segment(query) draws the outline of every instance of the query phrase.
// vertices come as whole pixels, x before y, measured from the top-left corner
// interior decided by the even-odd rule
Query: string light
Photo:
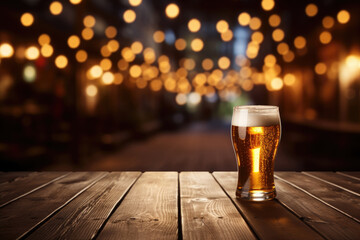
[[[55,1],[51,3],[49,7],[49,9],[51,13],[51,14],[56,15],[62,14],[61,13],[63,9],[63,7],[61,3],[57,1]]]
[[[310,17],[314,17],[317,13],[318,12],[318,8],[315,4],[311,3],[307,5],[305,9],[305,11],[306,15]]]
[[[34,60],[38,58],[40,54],[40,53],[38,48],[34,46],[31,46],[27,48],[25,52],[25,57],[29,60]]]
[[[133,10],[129,9],[125,11],[123,15],[123,18],[126,23],[131,23],[135,21],[136,19],[136,14]]]
[[[247,12],[242,12],[244,13],[239,14],[238,19],[238,21],[241,26],[245,26],[249,25],[251,17],[250,16]]]
[[[32,14],[30,13],[25,13],[21,16],[20,20],[23,26],[28,27],[32,25],[34,21],[34,18]]]
[[[165,11],[167,17],[172,19],[177,17],[178,16],[180,11],[178,6],[174,3],[171,3],[167,5]]]
[[[201,24],[199,20],[195,18],[191,19],[188,23],[188,29],[192,32],[198,32],[200,30],[201,26]]]
[[[68,61],[67,57],[63,55],[60,55],[56,57],[55,62],[56,67],[59,67],[57,68],[62,69],[66,67],[68,63]]]
[[[350,19],[350,14],[349,12],[345,10],[340,10],[342,11],[339,11],[337,15],[337,19],[339,23],[343,24],[347,23]]]
[[[90,28],[94,26],[96,22],[95,18],[91,15],[88,15],[84,17],[83,22],[84,26]]]
[[[14,55],[14,50],[12,46],[8,43],[4,43],[0,45],[0,57],[3,58],[9,58]]]
[[[142,2],[142,0],[129,0],[129,4],[134,7],[135,7],[139,6]]]
[[[182,51],[185,50],[186,46],[186,41],[184,39],[180,38],[176,40],[175,43],[175,47],[178,51]]]

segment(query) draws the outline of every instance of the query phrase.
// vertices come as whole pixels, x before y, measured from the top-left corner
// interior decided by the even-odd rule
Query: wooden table
[[[235,197],[237,172],[144,172],[9,172],[0,174],[0,239],[14,239],[18,238],[37,239],[210,239],[360,239],[360,172],[276,172],[277,200],[260,202],[239,201]]]

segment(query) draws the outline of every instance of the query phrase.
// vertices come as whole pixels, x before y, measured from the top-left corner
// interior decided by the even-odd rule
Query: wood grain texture
[[[139,172],[113,172],[101,179],[67,205],[26,239],[91,239],[95,236],[114,208],[141,173]]]
[[[209,172],[181,172],[180,176],[181,215],[182,223],[182,231],[183,239],[256,239],[244,220],[236,208]]]
[[[350,191],[348,192],[353,192],[353,194],[360,196],[360,178],[359,180],[352,178],[333,172],[305,172],[303,173],[314,177],[315,177],[324,181],[330,184],[334,184],[334,185],[345,189]]]
[[[341,172],[338,172],[349,176],[350,176],[360,179],[360,171],[345,171]]]
[[[24,178],[29,176],[30,175],[38,173],[36,172],[27,172],[23,171],[25,172],[1,172],[0,175],[0,183],[6,182],[9,183],[17,180],[18,179]]]
[[[360,235],[360,224],[346,216],[322,203],[304,192],[288,184],[281,180],[275,180],[277,192],[277,199],[288,208],[301,218],[302,220],[315,229],[323,236],[327,239],[336,239],[340,240],[351,239],[357,239]]]
[[[245,217],[247,221],[260,239],[314,239],[324,239],[322,237],[283,206],[276,200],[271,201],[259,202],[244,201],[236,198],[235,193],[237,182],[237,172],[214,172],[213,175],[231,198]]]
[[[7,239],[13,239],[18,238],[30,231],[45,220],[59,209],[65,205],[75,197],[105,174],[102,172],[79,172],[75,173],[71,173],[67,176],[46,186],[46,187],[40,189],[11,203],[0,209],[0,239],[4,240]]]
[[[12,179],[7,181],[0,184],[0,208],[12,201],[41,188],[51,183],[52,182],[57,180],[66,175],[66,172],[34,172],[29,174],[28,174],[12,178]]]
[[[178,210],[177,206],[178,188],[178,172],[144,172],[133,186],[120,205],[112,215],[99,235],[97,239],[178,239]]]
[[[322,201],[337,209],[350,217],[354,218],[356,221],[360,222],[360,197],[346,191],[342,189],[326,183],[322,181],[318,180],[314,178],[298,172],[277,172],[276,176],[287,181],[292,184],[293,184]]]

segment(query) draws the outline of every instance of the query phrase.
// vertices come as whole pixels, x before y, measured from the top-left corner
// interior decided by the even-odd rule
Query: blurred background
[[[275,105],[280,107],[282,122],[282,137],[275,165],[275,170],[360,170],[360,2],[356,0],[277,1],[269,0],[224,0],[220,1],[200,0],[175,1],[159,0],[5,0],[0,2],[0,153],[1,171],[18,170],[219,170],[237,170],[230,138],[230,123],[233,106],[254,104]]]

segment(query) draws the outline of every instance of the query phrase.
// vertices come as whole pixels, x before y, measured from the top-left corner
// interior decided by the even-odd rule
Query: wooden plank
[[[356,179],[352,178],[333,172],[304,172],[304,174],[314,177],[327,183],[343,189],[352,193],[358,196],[360,196],[360,179]]]
[[[178,185],[178,172],[144,172],[133,186],[120,205],[112,215],[100,233],[97,239],[178,239],[178,211],[177,207]]]
[[[360,171],[355,171],[357,172],[353,171],[344,171],[340,172],[337,173],[341,174],[344,174],[348,176],[354,177],[358,179],[360,179]]]
[[[36,173],[37,172],[28,172],[22,171],[24,172],[1,172],[0,175],[0,183],[6,182],[10,183],[8,182],[17,181],[15,180],[20,179]]]
[[[360,222],[360,197],[346,191],[342,189],[326,183],[314,178],[298,172],[277,172],[276,175],[279,179],[283,179],[292,184],[300,188],[304,191],[326,204],[359,222]]]
[[[317,200],[304,192],[288,184],[281,180],[275,180],[277,195],[277,199],[284,205],[292,211],[305,222],[316,230],[327,239],[337,239],[341,240],[346,239],[357,239],[360,235],[360,224],[330,207]]]
[[[141,173],[139,172],[113,172],[97,182],[67,205],[27,238],[28,239],[91,239],[95,237],[103,224],[108,218],[113,210]]]
[[[77,196],[83,191],[89,187],[101,177],[103,177],[105,173],[101,172],[79,172],[75,173],[71,173],[67,176],[59,180],[54,182],[43,188],[7,205],[0,209],[0,240],[19,238],[38,226],[46,220],[70,201]]]
[[[276,200],[261,202],[255,202],[240,200],[236,198],[235,192],[237,184],[237,172],[214,172],[213,174],[217,180],[227,193],[231,197],[238,208],[242,213],[242,214],[260,239],[323,239],[322,237],[283,206]]]
[[[37,190],[65,176],[67,174],[64,172],[34,172],[34,173],[23,175],[20,177],[16,177],[8,181],[4,182],[0,184],[0,207],[2,207],[17,199]]]
[[[256,239],[252,232],[236,208],[209,172],[180,172],[180,186],[181,208],[182,230],[183,239]]]

